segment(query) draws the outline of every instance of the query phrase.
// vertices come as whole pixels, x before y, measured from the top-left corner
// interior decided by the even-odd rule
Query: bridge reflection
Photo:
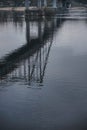
[[[35,23],[37,23],[38,32],[38,36],[34,38],[30,36],[30,21],[28,20],[26,20],[26,44],[16,50],[15,50],[11,53],[5,57],[4,58],[0,64],[0,86],[5,85],[10,85],[10,83],[18,82],[30,86],[35,85],[33,86],[39,85],[39,86],[43,85],[44,76],[46,68],[48,61],[50,51],[52,44],[53,36],[56,31],[60,26],[62,24],[63,20],[58,18],[59,19],[55,18],[56,19],[50,19],[39,20]]]

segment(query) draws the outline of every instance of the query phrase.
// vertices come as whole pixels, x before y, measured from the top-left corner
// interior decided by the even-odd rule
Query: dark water
[[[37,129],[44,130],[87,130],[87,19],[86,15],[87,11],[83,8],[74,8],[67,11],[63,11],[54,18],[46,18],[35,20],[25,21],[24,16],[20,14],[12,15],[14,14],[1,14],[0,21],[0,130],[39,130]]]

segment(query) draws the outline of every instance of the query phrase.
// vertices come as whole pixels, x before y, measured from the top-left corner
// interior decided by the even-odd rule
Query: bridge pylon
[[[30,1],[29,0],[25,0],[25,6],[26,10],[28,10],[30,5]]]

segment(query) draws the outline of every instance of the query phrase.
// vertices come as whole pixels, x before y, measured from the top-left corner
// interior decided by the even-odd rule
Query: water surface
[[[86,9],[82,9],[74,8],[57,15],[55,18],[50,19],[46,19],[35,21],[27,21],[27,22],[23,19],[21,19],[22,25],[20,29],[19,21],[14,22],[11,18],[10,21],[5,22],[3,25],[0,23],[0,40],[0,58],[2,59],[0,65],[0,126],[0,130],[39,130],[37,129],[44,130],[86,130],[87,128],[86,122],[87,118],[87,66],[87,28]],[[80,11],[83,14],[80,18]]]

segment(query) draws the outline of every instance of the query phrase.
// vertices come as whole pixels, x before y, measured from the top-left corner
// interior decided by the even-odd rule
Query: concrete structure
[[[33,17],[38,16],[42,16],[46,15],[44,16],[48,15],[46,16],[50,15],[50,16],[55,14],[56,13],[57,5],[58,4],[57,0],[53,0],[52,4],[53,5],[49,7],[48,4],[48,0],[37,0],[37,7],[35,7],[31,8],[29,5],[29,0],[25,0],[25,5],[26,15],[25,15],[27,19],[28,15],[30,19],[30,16],[35,16]]]
[[[47,7],[47,0],[41,1],[43,0],[37,0],[38,9],[39,8],[43,7],[42,6],[42,1],[44,3],[44,7]],[[29,0],[25,0],[25,5],[26,9],[29,9],[29,5],[30,1]],[[53,0],[52,8],[53,6],[53,8],[57,8],[57,0]]]
[[[57,1],[55,0],[53,0],[53,8],[57,8]]]
[[[44,0],[44,7],[47,7],[47,0]]]
[[[28,11],[29,8],[29,4],[30,4],[29,0],[25,0],[25,6]]]

